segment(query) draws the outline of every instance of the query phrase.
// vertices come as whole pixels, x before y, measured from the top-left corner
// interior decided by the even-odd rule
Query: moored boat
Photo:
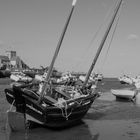
[[[112,88],[111,92],[116,98],[117,100],[121,99],[119,100],[123,99],[121,100],[126,100],[130,101],[134,98],[135,92],[134,90],[124,89],[119,89],[121,90],[117,89],[119,90],[113,90]]]
[[[25,113],[27,116],[26,120],[34,120],[34,121],[47,126],[56,128],[58,127],[62,127],[76,123],[77,121],[82,119],[82,117],[86,114],[94,100],[100,95],[96,94],[93,94],[80,96],[77,98],[69,98],[69,96],[64,93],[60,93],[60,91],[55,89],[53,89],[57,95],[57,97],[59,96],[63,97],[63,98],[59,98],[60,102],[50,96],[44,96],[43,100],[41,104],[38,103],[39,95],[37,92],[32,92],[34,91],[26,88],[22,88],[18,86],[19,87],[15,86],[11,89],[6,89],[5,91],[7,99],[7,101],[11,104],[15,101],[14,105],[16,106],[16,111],[19,112]],[[67,100],[63,100],[64,97],[66,99],[67,97]]]
[[[133,83],[133,79],[130,77],[126,75],[124,75],[118,78],[121,84],[132,84]]]

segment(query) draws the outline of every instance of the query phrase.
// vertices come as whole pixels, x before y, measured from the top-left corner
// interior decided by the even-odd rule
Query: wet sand
[[[84,118],[83,117],[82,123],[76,126],[69,128],[61,130],[53,130],[46,128],[40,127],[24,131],[17,132],[13,132],[7,131],[5,127],[6,125],[6,111],[9,107],[9,105],[5,99],[5,94],[4,96],[3,91],[7,86],[8,88],[8,84],[1,84],[0,87],[0,140],[42,140],[46,139],[55,140],[140,140],[140,107],[131,102],[120,102],[116,101],[115,97],[109,92],[111,88],[115,89],[120,88],[129,87],[125,85],[122,85],[117,81],[113,79],[107,79],[109,80],[104,80],[98,84],[99,89],[98,90],[102,92],[102,96],[95,101],[90,109]]]

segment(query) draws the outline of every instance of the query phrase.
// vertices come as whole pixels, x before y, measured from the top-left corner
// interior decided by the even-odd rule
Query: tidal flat
[[[46,139],[51,140],[119,140],[140,140],[140,107],[136,105],[136,104],[132,102],[128,102],[116,101],[116,98],[111,94],[110,89],[132,88],[128,85],[123,85],[116,79],[118,78],[105,78],[97,84],[97,91],[101,92],[101,96],[94,102],[88,112],[82,120],[83,121],[79,124],[69,128],[58,130],[52,130],[48,128],[40,127],[33,128],[25,131],[12,132],[6,128],[7,118],[6,112],[10,107],[10,106],[6,100],[4,92],[4,89],[10,86],[10,82],[9,79],[0,79],[0,140],[42,140]]]

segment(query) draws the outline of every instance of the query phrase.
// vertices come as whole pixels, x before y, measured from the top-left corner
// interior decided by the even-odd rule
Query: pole
[[[50,77],[51,76],[54,64],[59,52],[62,42],[64,38],[64,36],[66,32],[68,26],[73,12],[76,4],[77,0],[73,0],[72,4],[72,8],[66,22],[63,30],[58,43],[56,49],[51,63],[49,67],[48,74],[47,72],[47,77],[45,78],[45,82],[42,88],[42,89],[40,96],[39,101],[40,103],[44,95],[47,88],[47,87]]]

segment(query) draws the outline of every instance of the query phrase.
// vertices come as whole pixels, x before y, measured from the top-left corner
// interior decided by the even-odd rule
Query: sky
[[[20,57],[25,63],[31,67],[39,68],[41,65],[45,67],[50,65],[53,55],[61,34],[63,28],[67,18],[71,9],[72,0],[0,0],[0,54],[5,54],[5,51],[15,50]],[[117,1],[118,0],[77,0],[77,2],[65,36],[57,59],[55,63],[54,67],[61,71],[72,71],[87,72],[93,60],[103,35],[105,31],[111,16],[112,12],[112,8]],[[95,72],[103,73],[103,75],[108,76],[120,76],[126,74],[133,76],[140,74],[140,66],[139,62],[140,58],[140,26],[140,0],[125,0],[116,18],[117,19],[119,18],[116,30],[115,27],[117,20],[115,21],[101,53],[93,70]],[[115,33],[113,35],[114,29]]]

